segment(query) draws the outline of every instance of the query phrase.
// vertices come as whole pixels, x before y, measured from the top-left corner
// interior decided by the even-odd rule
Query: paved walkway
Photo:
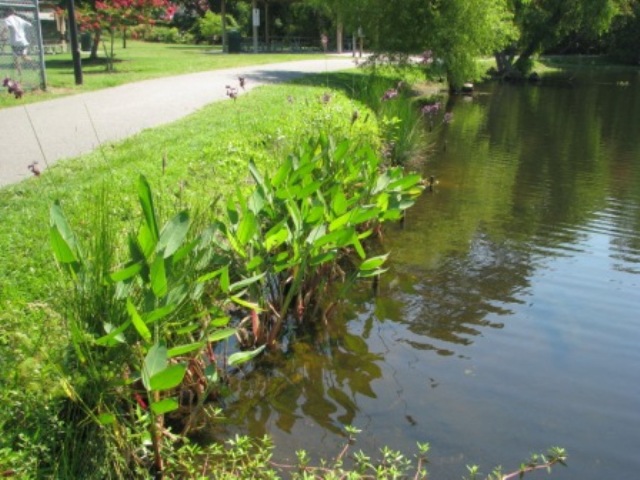
[[[352,57],[329,57],[325,59],[299,61],[205,72],[145,81],[97,91],[73,95],[48,101],[4,109],[0,109],[0,187],[18,182],[32,175],[27,166],[38,161],[38,167],[43,170],[61,159],[73,157],[86,153],[107,142],[121,140],[148,128],[166,124],[188,115],[208,104],[226,98],[226,85],[238,86],[238,76],[246,77],[246,91],[263,84],[287,81],[306,74],[354,68]]]

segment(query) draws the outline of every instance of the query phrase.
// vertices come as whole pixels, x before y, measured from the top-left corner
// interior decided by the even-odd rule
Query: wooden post
[[[221,0],[221,9],[222,31],[222,52],[224,53],[227,49],[227,37],[226,26],[227,28],[226,21],[226,0]]]

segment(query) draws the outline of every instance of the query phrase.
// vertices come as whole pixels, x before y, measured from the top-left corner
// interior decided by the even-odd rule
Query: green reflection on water
[[[342,425],[367,423],[366,435],[386,442],[388,431],[376,424],[391,406],[379,404],[394,390],[401,402],[422,404],[415,399],[429,398],[431,408],[402,416],[412,421],[397,421],[398,436],[412,437],[415,426],[429,423],[428,412],[438,411],[444,418],[451,406],[470,413],[475,399],[437,397],[424,391],[446,381],[449,366],[408,383],[388,377],[388,372],[402,371],[409,356],[430,371],[435,365],[473,357],[473,345],[481,338],[491,338],[505,329],[519,335],[525,309],[539,301],[532,292],[547,272],[553,272],[556,258],[562,266],[577,264],[581,281],[581,286],[559,285],[568,293],[562,311],[589,311],[583,295],[576,295],[577,288],[588,289],[588,302],[609,302],[613,291],[591,286],[589,276],[602,276],[602,257],[611,259],[611,270],[632,276],[640,273],[640,146],[637,115],[640,110],[640,80],[634,72],[599,76],[547,76],[539,86],[491,85],[471,99],[455,98],[446,107],[453,112],[453,121],[432,131],[429,160],[422,173],[435,176],[439,182],[432,193],[426,193],[408,215],[403,229],[398,225],[385,231],[384,249],[391,252],[389,272],[383,277],[377,299],[366,286],[356,292],[332,317],[325,332],[296,339],[282,352],[270,354],[257,369],[238,381],[238,394],[228,402],[229,424],[253,435],[294,435],[296,448],[312,448],[323,442],[337,445],[344,436]],[[462,432],[472,423],[472,413],[458,414],[443,422],[442,430],[430,429],[427,440],[448,442],[448,430]],[[558,323],[551,348],[590,348],[571,344],[572,337]],[[500,379],[520,372],[497,370],[483,389],[500,388]],[[560,316],[543,308],[540,313],[528,313],[533,324],[543,324],[546,316]],[[638,307],[637,298],[619,304],[629,306],[623,315],[633,316]],[[523,451],[512,452],[501,444],[502,457],[521,459]],[[498,344],[500,348],[518,358],[518,345]],[[550,382],[564,383],[564,379],[552,370],[544,372]],[[620,284],[633,284],[635,277],[615,277]],[[536,412],[529,412],[533,423],[522,428],[535,429]],[[499,427],[487,432],[478,429],[477,436],[493,434]],[[593,378],[594,383],[605,385],[608,378]],[[472,377],[476,369],[466,367],[464,375]],[[504,405],[504,411],[517,410],[517,405]],[[336,454],[338,447],[324,453]]]

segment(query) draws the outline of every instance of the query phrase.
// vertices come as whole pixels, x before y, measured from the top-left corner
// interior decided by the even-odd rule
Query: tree
[[[228,15],[226,17],[226,23],[223,19],[222,15],[216,14],[209,10],[200,18],[199,18],[197,22],[199,34],[210,42],[214,42],[217,37],[221,37],[224,35],[226,27],[237,28],[237,23],[234,18]]]
[[[342,53],[343,49],[345,25],[354,31],[357,27],[352,20],[354,16],[352,14],[357,8],[359,2],[355,0],[351,2],[346,2],[342,0],[305,0],[309,5],[321,11],[335,22],[336,40],[337,52]]]
[[[524,74],[530,69],[532,56],[556,45],[569,34],[578,32],[585,36],[596,38],[608,30],[615,18],[621,15],[631,13],[632,0],[511,0],[511,8],[520,32],[520,40],[509,59],[505,63],[499,62],[502,71],[513,67]]]
[[[115,32],[128,26],[140,24],[153,24],[159,19],[169,20],[177,8],[168,0],[105,0],[96,1],[94,5],[87,5],[77,11],[77,18],[81,31],[92,32],[94,36],[91,58],[97,58],[97,50],[103,31],[109,32],[110,47],[107,53],[107,71],[113,70]]]
[[[396,0],[392,2],[385,0],[361,0],[352,2],[345,6],[344,14],[347,19],[359,18],[370,49],[382,53],[393,53],[414,54],[429,50],[442,62],[450,88],[455,90],[461,87],[464,82],[477,79],[481,73],[476,64],[478,57],[493,54],[495,50],[503,48],[515,38],[516,31],[507,0]]]

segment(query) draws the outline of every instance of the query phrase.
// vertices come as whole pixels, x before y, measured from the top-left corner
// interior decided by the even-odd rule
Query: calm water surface
[[[388,228],[383,247],[391,252],[391,261],[376,298],[366,289],[355,293],[321,338],[295,343],[284,353],[266,358],[264,365],[243,379],[243,388],[228,406],[230,429],[260,435],[266,432],[275,438],[277,459],[293,461],[295,449],[304,448],[314,455],[334,456],[344,441],[342,425],[352,424],[362,429],[357,446],[372,454],[385,443],[412,454],[417,440],[431,442],[431,479],[458,479],[466,473],[465,464],[480,463],[486,472],[497,463],[513,469],[529,454],[557,444],[569,449],[570,467],[555,471],[553,479],[640,479],[640,74],[622,73],[603,76],[548,77],[538,86],[491,85],[471,99],[457,99],[448,106],[455,120],[431,133],[430,160],[424,172],[440,179],[433,193],[426,193],[408,216],[405,228]]]

